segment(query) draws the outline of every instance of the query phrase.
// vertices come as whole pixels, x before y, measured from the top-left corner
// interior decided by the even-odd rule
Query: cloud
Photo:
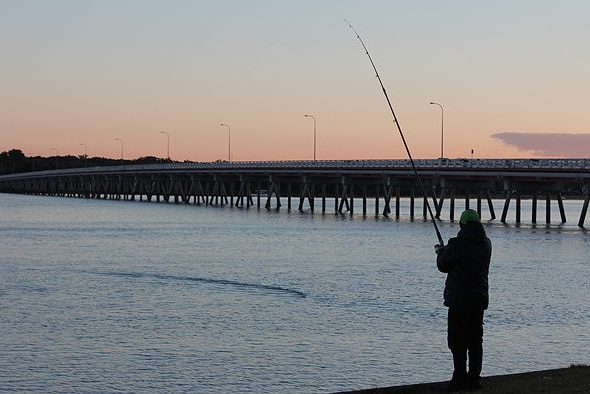
[[[502,132],[491,135],[491,137],[500,140],[504,145],[512,146],[521,151],[533,152],[535,155],[543,157],[559,157],[582,158],[590,157],[590,133],[547,133],[525,132]]]

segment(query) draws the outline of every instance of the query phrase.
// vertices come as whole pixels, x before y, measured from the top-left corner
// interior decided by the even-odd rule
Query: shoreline
[[[515,393],[553,393],[557,394],[576,393],[590,393],[590,365],[572,365],[569,367],[549,370],[535,371],[513,374],[482,377],[483,389],[474,391],[478,393],[502,394]],[[447,382],[440,382],[426,383],[380,388],[374,388],[340,392],[336,394],[416,394],[439,393],[446,391]]]

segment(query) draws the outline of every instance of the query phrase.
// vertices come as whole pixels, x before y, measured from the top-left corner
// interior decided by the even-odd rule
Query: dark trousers
[[[462,375],[466,374],[467,360],[467,356],[469,356],[469,375],[476,378],[480,376],[482,367],[483,345],[483,322],[484,310],[460,310],[453,308],[449,308],[448,315],[448,345],[453,355],[454,370],[455,374]]]

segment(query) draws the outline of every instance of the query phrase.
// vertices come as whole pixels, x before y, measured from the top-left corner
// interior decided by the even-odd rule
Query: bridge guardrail
[[[411,161],[403,159],[381,159],[369,160],[355,159],[353,160],[307,160],[297,161],[293,160],[277,161],[241,161],[191,162],[156,164],[147,164],[99,167],[91,167],[50,170],[4,175],[0,175],[0,181],[5,180],[24,178],[75,175],[79,174],[154,171],[177,170],[211,170],[252,169],[256,170],[273,169],[367,169],[385,168],[390,169],[411,169]],[[575,159],[469,159],[463,158],[445,159],[418,159],[413,161],[418,169],[461,169],[520,170],[542,169],[553,170],[575,170],[586,171],[590,170],[590,159],[579,158]]]

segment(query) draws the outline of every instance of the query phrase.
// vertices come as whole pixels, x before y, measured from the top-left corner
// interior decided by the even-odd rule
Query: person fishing
[[[450,391],[459,391],[464,388],[476,389],[481,387],[480,375],[482,366],[483,347],[483,315],[488,306],[488,273],[491,256],[491,242],[488,238],[476,212],[469,209],[462,213],[460,220],[461,229],[456,237],[450,239],[448,245],[444,246],[444,242],[437,225],[435,217],[428,201],[428,195],[417,169],[399,122],[376,66],[364,42],[354,27],[345,20],[360,42],[372,66],[404,146],[417,182],[424,197],[424,201],[439,242],[435,247],[438,269],[448,274],[444,291],[445,305],[449,307],[448,324],[448,343],[453,355],[454,365],[454,373],[448,387]],[[469,353],[469,375],[466,370],[467,353]]]
[[[444,305],[448,307],[448,346],[452,354],[454,371],[451,379],[447,387],[448,391],[473,390],[482,388],[481,377],[483,350],[483,318],[489,302],[488,277],[492,251],[492,245],[476,211],[468,209],[463,212],[460,217],[460,229],[456,237],[449,239],[447,246],[440,244],[435,246],[437,267],[439,271],[447,274],[444,291]],[[469,369],[467,372],[467,358],[469,362]]]

